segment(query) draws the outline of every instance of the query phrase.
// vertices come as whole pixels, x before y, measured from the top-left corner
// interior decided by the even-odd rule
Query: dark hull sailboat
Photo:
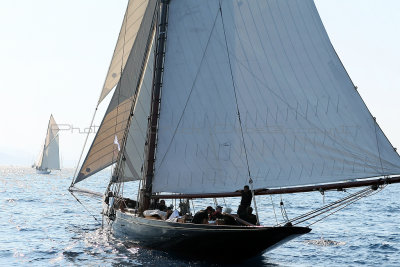
[[[334,212],[392,182],[400,182],[398,177],[389,177],[400,173],[400,158],[363,102],[332,46],[312,0],[254,0],[250,1],[146,0],[129,2],[110,68],[98,104],[116,86],[114,93],[95,138],[70,188],[72,193],[76,184],[115,163],[113,173],[104,195],[108,206],[103,211],[117,236],[143,246],[191,256],[215,255],[225,258],[248,258],[262,253],[311,230],[297,225],[322,214],[324,210]],[[280,203],[285,222],[296,226],[280,227],[216,225],[169,222],[141,217],[150,207],[157,207],[159,199],[174,199],[188,203],[192,199],[238,197],[244,185],[251,185],[252,203],[257,214],[256,195],[277,194],[330,190],[364,186],[372,187],[290,220]],[[130,207],[137,209],[138,215],[127,212],[126,197],[134,192],[124,188],[124,182],[141,180],[137,197],[140,202]],[[182,215],[190,214],[190,209],[180,209]],[[375,180],[366,180],[374,177],[382,177]]]
[[[311,229],[307,227],[275,227],[253,226],[205,225],[188,223],[168,222],[161,220],[143,218],[126,212],[117,211],[115,220],[113,223],[113,230],[116,236],[126,240],[136,242],[142,246],[161,250],[171,252],[178,255],[190,256],[196,258],[208,258],[212,257],[226,259],[240,258],[244,259],[259,255],[284,243],[303,234],[310,233]]]

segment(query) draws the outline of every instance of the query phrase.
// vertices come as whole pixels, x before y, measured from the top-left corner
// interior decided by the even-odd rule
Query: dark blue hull
[[[238,258],[245,259],[259,255],[284,243],[300,235],[310,232],[311,228],[301,227],[259,227],[239,226],[217,225],[203,225],[188,223],[182,223],[168,222],[161,220],[155,220],[138,217],[132,214],[117,211],[116,218],[113,224],[113,228],[114,234],[118,237],[138,244],[145,247],[171,252],[175,254],[197,258],[209,258],[210,255],[215,255],[219,258]]]

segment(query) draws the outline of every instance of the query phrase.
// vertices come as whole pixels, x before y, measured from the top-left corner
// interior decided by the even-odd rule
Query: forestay
[[[149,1],[135,41],[131,50],[130,54],[125,55],[128,59],[119,82],[115,90],[105,115],[94,140],[80,169],[79,173],[74,182],[75,183],[79,182],[99,171],[116,162],[119,151],[114,143],[115,136],[120,143],[123,140],[124,133],[128,126],[128,122],[132,107],[137,99],[144,70],[149,54],[154,26],[154,17],[156,9],[156,1]]]
[[[235,90],[242,123],[244,136],[254,188],[283,187],[330,182],[400,173],[400,158],[371,115],[352,83],[333,48],[312,0],[254,0],[250,1],[174,0],[169,3],[168,33],[165,60],[153,192],[202,193],[231,192],[242,188],[249,180],[244,148],[236,108]]]

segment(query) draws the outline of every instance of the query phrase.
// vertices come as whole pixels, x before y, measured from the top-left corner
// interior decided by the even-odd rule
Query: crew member
[[[247,215],[247,208],[250,207],[252,199],[252,194],[250,190],[248,185],[245,185],[243,190],[239,191],[241,192],[241,201],[237,211],[237,215],[238,214],[240,218],[245,219],[245,218]]]
[[[208,224],[209,215],[212,213],[213,209],[211,206],[209,206],[205,209],[207,210],[201,210],[195,214],[192,220],[192,223],[197,224]]]
[[[210,217],[211,217],[211,220],[222,219],[223,219],[222,210],[223,210],[222,206],[217,206],[215,212],[212,213]]]
[[[161,211],[167,211],[167,208],[164,200],[160,200],[160,203],[158,203],[157,208]]]
[[[247,214],[245,220],[250,223],[256,225],[257,223],[257,219],[256,215],[252,214],[253,209],[250,205],[250,207],[247,207]]]

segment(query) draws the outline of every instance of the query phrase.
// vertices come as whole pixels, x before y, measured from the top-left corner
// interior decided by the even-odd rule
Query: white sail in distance
[[[40,154],[38,162],[36,164],[37,168],[42,169],[60,169],[59,148],[59,128],[52,115],[51,114],[46,135],[45,142]]]
[[[153,192],[202,193],[233,192],[249,182],[248,166],[255,188],[285,187],[342,181],[350,179],[373,177],[400,173],[400,158],[368,110],[355,88],[335,52],[312,0],[285,0],[219,1],[173,0],[169,6],[168,28],[158,135]],[[241,125],[238,119],[237,111],[241,112]]]

